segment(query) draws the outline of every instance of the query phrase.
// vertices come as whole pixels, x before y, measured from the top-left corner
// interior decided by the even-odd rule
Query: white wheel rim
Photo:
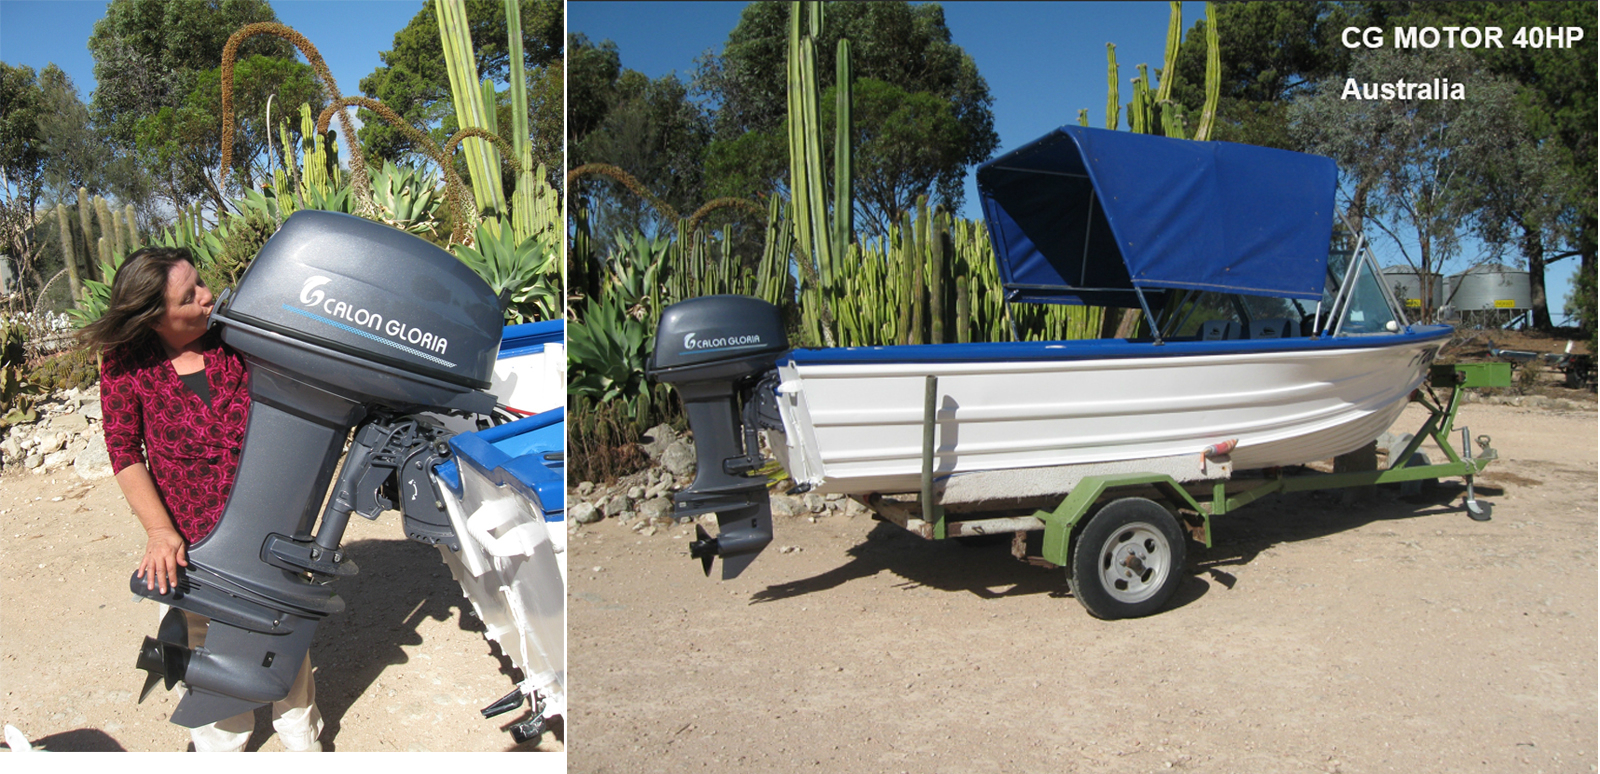
[[[1166,536],[1150,524],[1137,522],[1126,525],[1107,538],[1098,555],[1101,586],[1115,601],[1127,604],[1139,603],[1152,597],[1163,585],[1172,569],[1172,550]]]

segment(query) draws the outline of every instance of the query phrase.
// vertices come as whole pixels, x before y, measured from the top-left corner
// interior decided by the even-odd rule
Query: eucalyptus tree
[[[1289,108],[1290,134],[1307,150],[1334,158],[1340,165],[1342,193],[1363,218],[1370,238],[1375,229],[1390,238],[1408,262],[1426,278],[1441,271],[1459,255],[1463,241],[1484,227],[1484,203],[1496,168],[1506,163],[1507,149],[1516,147],[1519,131],[1515,83],[1484,71],[1478,59],[1463,51],[1442,49],[1410,51],[1383,49],[1357,52],[1348,75],[1329,76],[1318,83],[1310,96],[1298,100]],[[1472,86],[1469,98],[1346,99],[1346,88],[1351,79],[1358,83],[1430,82],[1434,79]]]

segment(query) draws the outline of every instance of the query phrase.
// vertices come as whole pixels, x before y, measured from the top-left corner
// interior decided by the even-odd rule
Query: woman
[[[106,312],[82,331],[83,339],[102,350],[101,396],[105,439],[118,485],[147,533],[147,548],[135,575],[164,594],[178,581],[178,568],[186,565],[187,546],[204,538],[219,521],[234,481],[249,408],[248,375],[241,357],[207,329],[213,300],[186,249],[150,247],[135,251],[116,272]],[[321,751],[322,720],[314,702],[314,686],[308,653],[289,695],[273,705],[274,727],[287,750]],[[253,713],[247,713],[190,730],[196,751],[240,751],[245,747],[254,724]],[[208,619],[185,611],[191,648],[203,645]]]

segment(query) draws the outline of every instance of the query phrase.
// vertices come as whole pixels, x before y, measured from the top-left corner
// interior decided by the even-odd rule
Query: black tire
[[[1186,538],[1175,517],[1160,505],[1148,499],[1131,497],[1116,500],[1102,507],[1089,521],[1078,536],[1072,553],[1069,584],[1076,599],[1095,617],[1111,620],[1151,615],[1163,607],[1183,578],[1187,550]]]

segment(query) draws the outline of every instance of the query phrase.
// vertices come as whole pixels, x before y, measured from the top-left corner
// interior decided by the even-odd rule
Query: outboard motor
[[[224,341],[242,353],[247,365],[252,402],[234,487],[217,527],[188,550],[188,566],[164,595],[132,577],[132,591],[176,608],[143,647],[137,665],[150,673],[140,700],[164,677],[168,689],[181,679],[189,688],[170,719],[190,728],[227,718],[286,697],[320,620],[344,609],[330,582],[358,572],[340,545],[351,512],[373,519],[384,510],[399,508],[411,538],[458,547],[448,515],[428,471],[450,455],[447,432],[422,411],[488,416],[497,403],[488,390],[502,331],[502,306],[489,286],[456,258],[427,242],[379,223],[337,213],[302,210],[290,216],[247,269],[234,294],[218,299],[212,315]],[[211,618],[204,647],[189,649],[179,609]],[[332,494],[327,490],[353,427],[355,432]]]
[[[691,556],[700,559],[707,576],[715,556],[723,557],[723,580],[736,578],[772,539],[771,512],[765,477],[751,474],[763,465],[756,433],[761,428],[782,429],[774,394],[777,384],[776,360],[788,347],[780,309],[760,299],[731,295],[694,298],[670,306],[662,312],[647,373],[652,379],[673,385],[683,401],[695,439],[697,464],[695,480],[689,488],[674,495],[674,515],[681,518],[716,512],[720,534],[713,538],[697,525],[697,539],[691,546]]]

